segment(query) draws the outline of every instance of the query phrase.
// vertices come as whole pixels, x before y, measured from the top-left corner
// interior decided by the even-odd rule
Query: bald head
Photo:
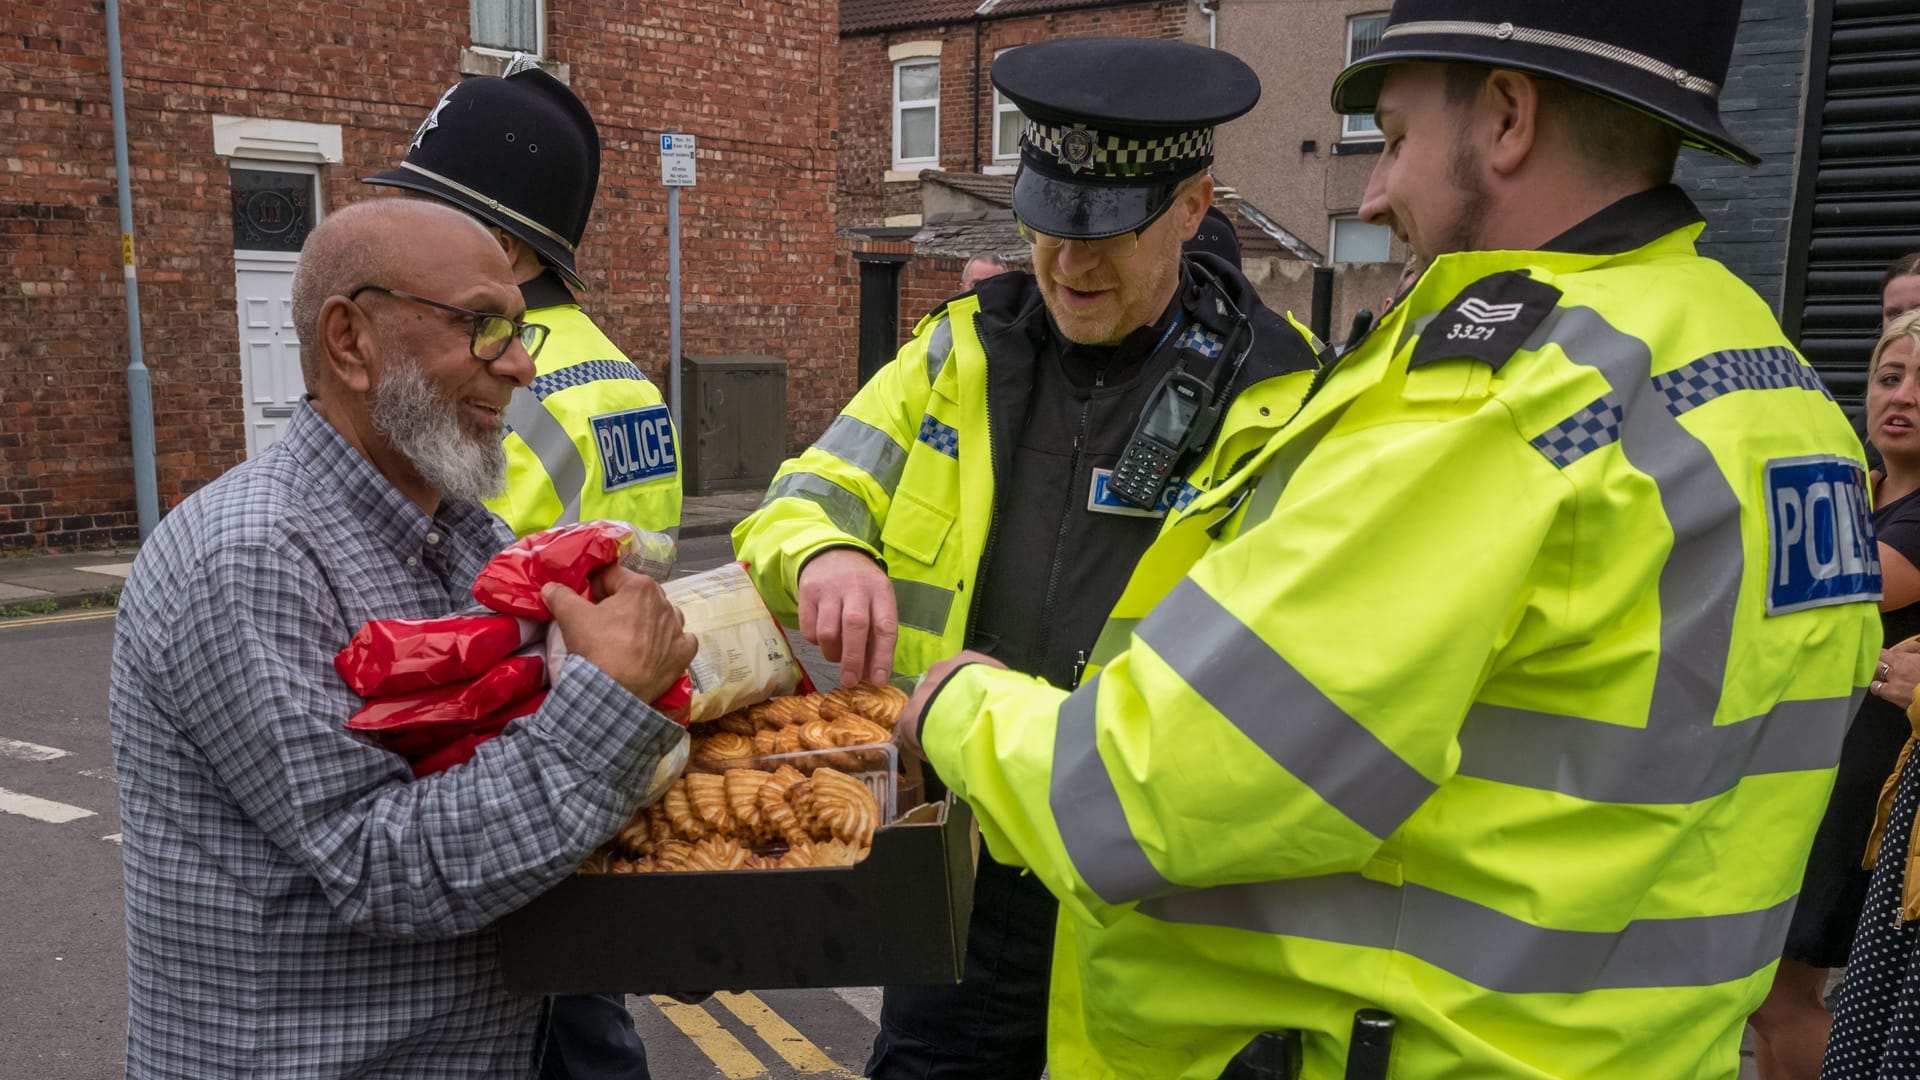
[[[471,234],[497,257],[499,274],[507,281],[513,280],[506,259],[484,227],[468,215],[435,201],[378,197],[334,211],[307,237],[293,282],[292,315],[301,347],[302,373],[310,394],[319,392],[322,345],[318,323],[327,300],[368,282],[414,292],[420,288],[420,280],[448,255],[448,238]],[[473,268],[484,274],[497,269],[489,264]],[[471,245],[455,244],[464,254]]]

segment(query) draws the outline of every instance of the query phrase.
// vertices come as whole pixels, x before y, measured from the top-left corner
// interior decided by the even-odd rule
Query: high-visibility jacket
[[[895,660],[896,678],[905,682],[964,647],[975,591],[975,574],[987,545],[993,517],[995,479],[988,417],[987,358],[975,325],[981,298],[966,293],[924,317],[894,359],[871,378],[816,443],[780,468],[761,508],[734,529],[733,542],[774,614],[791,626],[797,619],[797,575],[810,557],[830,547],[854,547],[880,559],[893,585],[900,624]],[[1256,449],[1295,409],[1312,376],[1310,370],[1295,370],[1250,382],[1233,401],[1214,441],[1167,509],[1172,517],[1238,457]]]
[[[485,504],[519,535],[583,520],[610,519],[677,536],[682,500],[678,440],[660,391],[574,303],[529,309],[524,320],[549,327],[550,333],[536,360],[536,378],[528,387],[516,389],[506,412],[507,489]]]
[[[1071,693],[986,664],[962,667],[936,691],[919,736],[941,778],[972,805],[995,857],[1033,870],[1063,902],[1053,972],[1049,1061],[1053,1077],[1212,1078],[1260,1031],[1302,1030],[1308,1078],[1339,1078],[1356,1009],[1385,1009],[1400,1020],[1391,1076],[1427,1079],[1505,1077],[1730,1078],[1737,1073],[1742,1023],[1768,987],[1847,724],[1877,658],[1879,582],[1859,449],[1844,417],[1752,291],[1693,249],[1697,218],[1622,253],[1494,252],[1444,255],[1247,466],[1195,502],[1143,556],[1102,640],[1103,669]]]

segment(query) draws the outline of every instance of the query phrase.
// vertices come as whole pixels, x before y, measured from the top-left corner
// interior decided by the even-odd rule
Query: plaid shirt
[[[309,407],[301,409],[282,440],[174,509],[142,549],[120,602],[109,709],[122,798],[130,1002],[128,1077],[382,1077],[429,1078],[525,1077],[532,1072],[542,999],[510,995],[502,986],[492,922],[554,885],[631,816],[656,762],[684,733],[582,658],[571,659],[543,708],[484,745],[469,764],[416,781],[401,757],[352,738],[342,723],[361,703],[332,670],[331,658],[367,619],[439,615],[472,605],[467,592],[481,565],[513,537],[478,505],[453,503],[429,519]]]

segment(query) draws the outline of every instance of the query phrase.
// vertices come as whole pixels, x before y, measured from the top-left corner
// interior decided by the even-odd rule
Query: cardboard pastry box
[[[916,807],[874,833],[871,854],[851,867],[630,874],[577,874],[499,923],[504,978],[508,989],[521,994],[650,993],[949,983],[962,977],[975,862],[971,815],[964,803],[950,798]]]

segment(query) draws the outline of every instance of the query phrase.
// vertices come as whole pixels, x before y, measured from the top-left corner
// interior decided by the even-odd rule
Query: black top
[[[1213,289],[1189,273],[1174,301],[1155,324],[1136,331],[1116,347],[1094,347],[1072,344],[1053,326],[1031,274],[1004,274],[981,284],[977,328],[986,349],[995,485],[995,519],[975,582],[968,645],[1064,689],[1070,685],[1082,653],[1089,651],[1142,554],[1160,530],[1162,518],[1089,509],[1096,470],[1111,470],[1159,381],[1172,364],[1172,349],[1156,349],[1187,311],[1212,301]],[[1221,290],[1247,315],[1254,330],[1252,350],[1229,394],[1260,380],[1313,367],[1314,358],[1297,331],[1261,303],[1249,283],[1223,261],[1207,256],[1204,265],[1216,275]]]
[[[1915,491],[1876,509],[1873,516],[1877,540],[1901,555],[1916,566],[1920,566],[1920,491]],[[1920,633],[1920,602],[1883,613],[1884,645],[1890,646]],[[1880,702],[1890,708],[1890,703]],[[1870,702],[1880,699],[1870,698]]]

